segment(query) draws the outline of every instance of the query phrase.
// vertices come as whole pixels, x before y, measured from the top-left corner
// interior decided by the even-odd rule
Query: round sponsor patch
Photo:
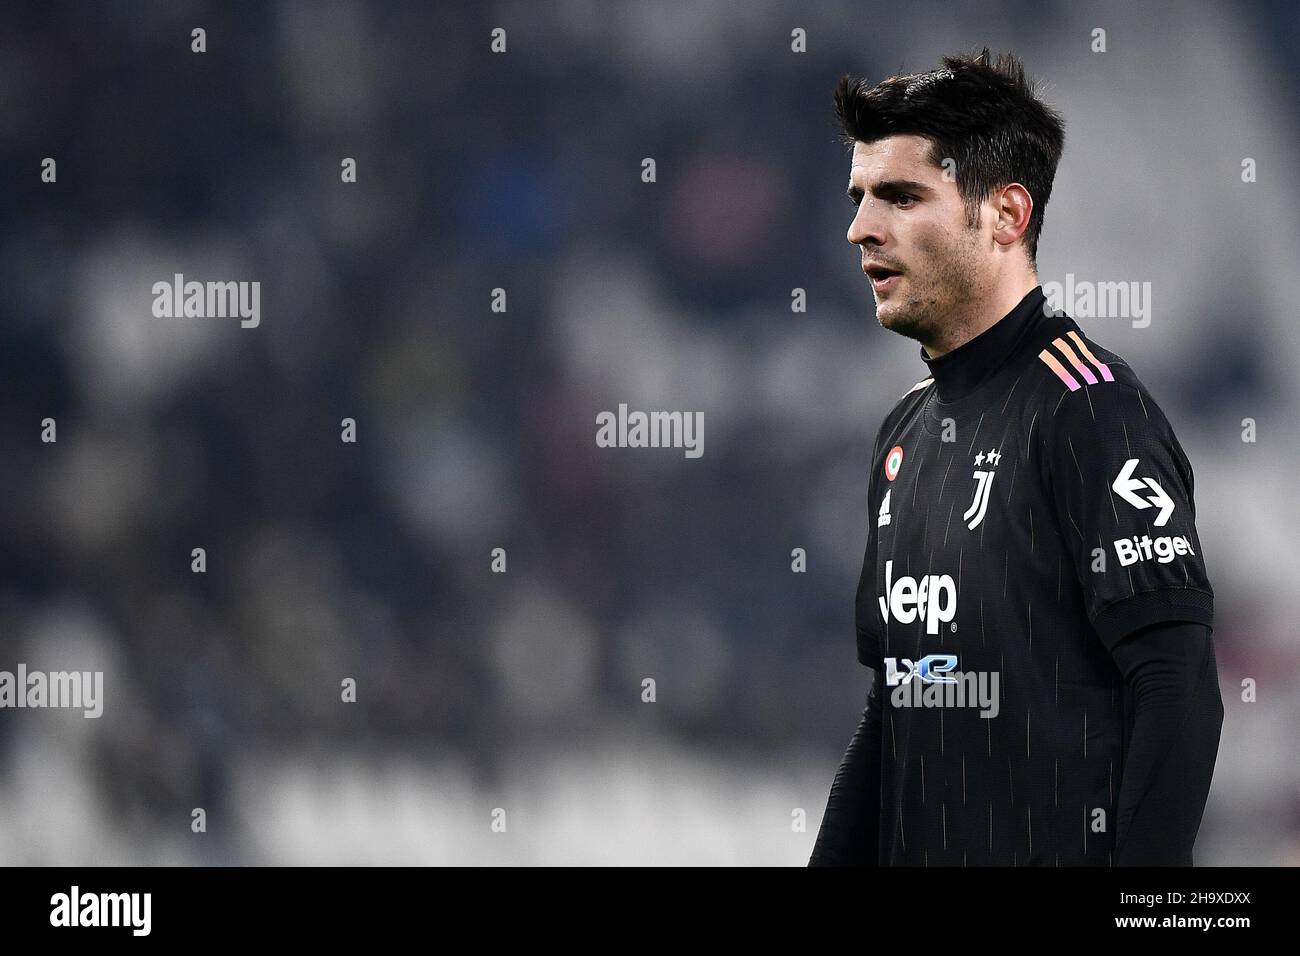
[[[886,478],[891,481],[895,479],[901,467],[904,455],[904,451],[902,446],[896,446],[891,449],[886,458],[884,467]]]

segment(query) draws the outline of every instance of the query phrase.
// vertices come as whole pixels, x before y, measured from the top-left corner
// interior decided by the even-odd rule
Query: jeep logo
[[[938,624],[951,622],[955,616],[957,601],[957,588],[951,575],[926,575],[919,580],[909,576],[899,578],[896,582],[892,578],[892,560],[887,560],[885,571],[886,595],[878,598],[883,619],[888,622],[892,615],[899,623],[908,624],[924,619],[927,634],[938,634]]]

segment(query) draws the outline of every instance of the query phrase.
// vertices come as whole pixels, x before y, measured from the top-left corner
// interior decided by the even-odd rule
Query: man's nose
[[[864,198],[859,205],[847,233],[847,241],[855,245],[871,244],[882,245],[885,240],[885,234],[882,217],[874,200],[870,198]]]

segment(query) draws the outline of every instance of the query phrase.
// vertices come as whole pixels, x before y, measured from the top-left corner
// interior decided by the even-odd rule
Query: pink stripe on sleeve
[[[1064,368],[1054,355],[1044,349],[1039,353],[1039,357],[1058,377],[1071,391],[1076,391],[1081,387],[1077,380]]]
[[[1074,341],[1085,358],[1097,367],[1103,379],[1108,382],[1114,382],[1114,377],[1106,364],[1099,361],[1088,348],[1086,344],[1080,337],[1077,332],[1070,330],[1068,333],[1069,337]]]
[[[1083,378],[1090,385],[1098,384],[1098,380],[1089,368],[1082,363],[1066,341],[1058,337],[1053,342],[1074,368]]]

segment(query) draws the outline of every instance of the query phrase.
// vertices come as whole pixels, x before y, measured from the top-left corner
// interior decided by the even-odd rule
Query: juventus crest
[[[978,526],[985,516],[995,472],[993,469],[999,464],[1001,455],[997,448],[986,453],[982,451],[977,454],[974,462],[976,469],[973,474],[976,484],[973,499],[969,507],[963,515],[968,524],[968,528],[972,530]],[[980,465],[993,466],[985,470],[980,469]]]

